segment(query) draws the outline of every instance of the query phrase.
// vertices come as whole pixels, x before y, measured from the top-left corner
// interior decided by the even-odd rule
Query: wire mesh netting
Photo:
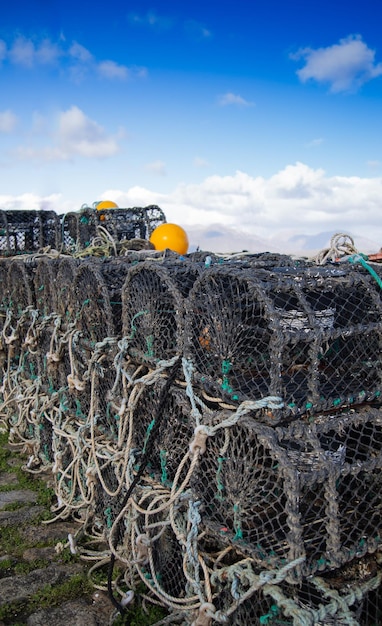
[[[157,206],[153,205],[144,208],[136,207],[128,209],[102,209],[97,211],[97,216],[101,224],[105,227],[116,242],[134,239],[148,239],[155,228],[166,221],[163,211]]]
[[[382,423],[379,411],[370,411],[326,417],[314,426],[297,421],[287,428],[271,428],[248,419],[247,427],[237,425],[231,428],[229,433],[221,431],[213,437],[193,476],[194,497],[204,503],[203,522],[229,544],[237,545],[263,567],[274,567],[300,556],[304,556],[304,565],[294,570],[294,575],[304,576],[338,567],[347,561],[378,549],[380,542],[381,520],[381,471]]]
[[[181,354],[183,348],[184,334],[183,326],[184,314],[184,300],[187,296],[200,270],[200,265],[186,262],[170,260],[161,264],[146,262],[138,265],[129,272],[122,290],[122,304],[123,334],[128,340],[130,356],[138,362],[145,362],[154,364],[160,359],[170,359],[177,354]]]
[[[1,287],[0,302],[0,331],[3,328],[6,317],[8,306],[7,280],[8,268],[8,262],[4,259],[0,259],[0,283]]]
[[[163,211],[156,205],[149,206],[97,211],[95,208],[85,207],[80,211],[72,211],[60,216],[52,210],[25,210],[21,211],[7,210],[0,211],[0,256],[9,257],[22,254],[33,254],[45,249],[59,250],[69,254],[76,253],[91,246],[92,242],[97,235],[100,227],[116,243],[127,240],[135,239],[148,240],[151,234],[156,227],[166,221]]]
[[[64,252],[73,253],[79,250],[90,246],[92,240],[96,235],[97,217],[95,211],[90,209],[79,212],[71,212],[64,215],[61,220],[61,236],[62,248]]]
[[[127,251],[124,257],[79,259],[66,254],[53,258],[42,255],[0,260],[2,365],[0,418],[10,429],[10,443],[23,444],[29,455],[28,469],[36,473],[50,469],[56,495],[55,518],[73,517],[82,523],[76,549],[83,558],[94,561],[100,572],[112,554],[118,560],[119,572],[111,587],[123,599],[126,592],[144,587],[146,602],[158,603],[168,612],[171,623],[291,626],[345,625],[376,626],[382,623],[382,587],[381,512],[382,508],[381,295],[378,280],[362,266],[335,264],[319,268],[303,260],[270,254],[223,257],[202,251],[180,257],[165,252],[160,256],[141,249]],[[69,248],[90,235],[91,221],[70,231],[71,215],[65,217]],[[116,246],[125,234],[116,214]],[[148,229],[163,216],[154,207]],[[105,211],[103,222],[106,226],[114,213]]]
[[[215,266],[203,274],[195,284],[190,296],[186,325],[187,344],[185,348],[186,355],[194,363],[199,382],[208,394],[235,403],[267,395],[275,395],[284,398],[284,408],[272,416],[275,420],[369,401],[380,396],[382,386],[381,375],[381,301],[377,285],[370,275],[345,268],[320,268],[264,270],[243,269],[239,266]]]
[[[59,219],[57,215],[54,211],[37,211],[27,210],[25,211],[0,211],[0,252],[1,256],[13,256],[17,254],[36,252],[40,249],[46,247],[56,248],[59,243]]]

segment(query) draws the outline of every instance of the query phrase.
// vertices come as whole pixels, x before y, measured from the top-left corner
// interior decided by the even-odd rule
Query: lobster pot
[[[226,433],[219,431],[207,441],[207,452],[201,458],[199,467],[193,478],[194,497],[201,499],[205,507],[203,520],[208,528],[250,555],[263,567],[273,567],[301,556],[305,559],[303,565],[296,570],[296,577],[336,568],[354,558],[376,550],[380,544],[382,519],[380,513],[382,502],[382,423],[380,413],[371,409],[367,412],[323,418],[317,425],[296,421],[287,428],[271,428],[247,417],[247,426],[236,425],[230,428],[228,440]]]
[[[90,397],[90,389],[89,364],[97,348],[97,344],[105,339],[113,336],[112,314],[106,285],[98,268],[89,262],[79,264],[74,278],[73,289],[73,299],[75,315],[75,326],[68,336],[68,341],[64,364],[70,404],[77,413],[87,417],[90,406],[94,399]],[[104,356],[101,362],[97,362],[94,366],[100,373],[107,365]],[[96,360],[102,356],[102,350]],[[110,348],[105,345],[105,352]]]
[[[119,490],[120,482],[116,476],[114,467],[112,463],[105,463],[97,474],[92,503],[96,524],[105,530],[105,536],[108,536],[111,528],[121,510],[126,492],[124,484]],[[99,475],[101,475],[102,481],[101,480]]]
[[[119,242],[134,239],[146,239],[148,234],[147,230],[146,217],[144,209],[135,207],[130,209],[107,209],[97,211],[97,215],[100,225],[106,229],[115,241]]]
[[[55,312],[57,308],[57,300],[56,296],[57,292],[57,287],[56,280],[57,274],[60,264],[60,260],[58,259],[41,258],[37,263],[34,279],[35,297],[36,307],[43,316],[48,316]]]
[[[29,307],[35,307],[34,287],[33,283],[35,268],[35,263],[24,263],[23,261],[15,259],[17,260],[12,260],[8,266],[8,276],[7,280],[8,290],[8,305],[15,317],[20,317],[22,313]]]
[[[98,267],[93,263],[87,262],[80,265],[77,269],[73,285],[75,306],[78,316],[78,327],[81,332],[81,342],[83,346],[89,353],[93,351],[96,343],[101,341],[107,337],[112,337],[114,333],[110,300],[107,286]]]
[[[382,576],[380,562],[379,565],[379,582],[378,586],[376,585],[367,592],[364,597],[361,606],[359,621],[362,626],[367,626],[370,624],[377,624],[382,623]]]
[[[122,337],[122,290],[127,274],[133,263],[136,264],[137,260],[132,252],[132,256],[107,259],[103,259],[99,265],[99,269],[106,284],[109,296],[112,313],[113,323],[115,331],[115,336]],[[93,258],[93,263],[96,261]]]
[[[0,220],[0,254],[4,256],[13,256],[19,254],[26,254],[36,252],[40,249],[45,247],[56,248],[59,242],[59,219],[54,211],[36,211],[28,210],[24,211],[16,210],[1,211]]]
[[[56,354],[56,359],[48,364],[48,369],[51,369],[52,375],[57,367],[57,385],[67,386],[67,377],[70,372],[70,356],[69,345],[72,337],[72,333],[76,328],[78,312],[74,292],[74,280],[77,269],[81,263],[77,259],[64,258],[58,262],[57,273],[55,283],[56,287],[55,292],[55,297],[56,305],[55,310],[60,321],[60,325],[57,331],[57,338],[55,342],[51,347],[51,351]]]
[[[53,415],[48,416],[47,412],[44,412],[44,414],[40,415],[38,424],[34,424],[34,434],[35,438],[38,442],[38,456],[43,465],[49,466],[53,463],[54,459],[53,440],[54,434],[52,421]]]
[[[162,489],[158,491],[153,488],[149,490],[138,489],[131,504],[131,513],[134,517],[130,530],[131,560],[136,563],[135,567],[145,585],[166,605],[182,608],[184,604],[184,600],[192,590],[188,584],[183,568],[184,556],[184,549],[178,540],[168,520],[169,512],[166,508],[158,513],[154,512],[169,501],[169,494]],[[187,513],[187,503],[179,503],[175,514],[177,526],[181,528],[186,527]],[[147,553],[140,550],[140,545],[148,543]],[[138,505],[144,512],[135,510],[134,504]],[[198,603],[198,595],[194,598]]]
[[[373,598],[380,597],[382,572],[374,559],[370,560],[336,571],[332,577],[324,575],[320,578],[310,577],[297,586],[290,584],[284,580],[276,584],[271,584],[261,587],[235,609],[235,600],[227,583],[222,585],[223,590],[213,602],[217,609],[230,614],[226,623],[232,626],[260,626],[266,624],[274,626],[294,626],[299,623],[308,626],[366,626],[381,624],[381,604]]]
[[[152,233],[157,227],[166,222],[166,218],[164,212],[159,206],[155,205],[149,205],[143,208],[144,218],[146,226],[146,239],[148,239]]]
[[[250,254],[246,252],[231,254],[226,255],[222,258],[216,259],[211,254],[212,264],[218,263],[242,269],[249,269],[258,270],[262,269],[269,270],[281,270],[282,267],[285,272],[297,270],[297,268],[301,269],[313,265],[304,259],[293,259],[291,256],[283,254],[266,252]]]
[[[0,256],[8,256],[8,252],[10,248],[10,244],[8,231],[7,216],[6,211],[0,209]]]
[[[5,321],[8,304],[8,296],[7,292],[8,288],[7,282],[8,270],[8,262],[4,259],[0,259],[0,332],[1,332]]]
[[[90,245],[96,235],[98,218],[94,209],[86,208],[78,212],[70,212],[60,217],[61,223],[61,248],[63,252],[72,253],[82,250]]]
[[[128,340],[128,352],[131,358],[140,363],[149,363],[153,365],[162,359],[170,359],[182,352],[184,336],[183,322],[184,318],[184,300],[188,295],[198,273],[198,266],[186,261],[180,262],[169,260],[168,264],[148,261],[140,264],[130,270],[122,290],[122,302],[123,336]]]
[[[77,314],[73,288],[74,280],[78,266],[80,265],[80,261],[68,257],[59,261],[56,279],[56,292],[55,296],[56,300],[56,311],[66,325],[70,324],[74,322]]]
[[[61,506],[65,505],[72,509],[79,509],[88,504],[91,499],[91,494],[86,474],[90,460],[89,455],[90,442],[84,439],[85,435],[80,428],[81,422],[78,420],[74,421],[65,410],[63,419],[52,421],[53,436],[52,441],[52,451],[53,461],[52,470],[54,489]]]
[[[46,390],[52,391],[59,386],[59,373],[57,348],[59,341],[61,321],[57,313],[57,286],[56,279],[60,261],[57,259],[51,259],[43,258],[38,261],[34,280],[36,307],[39,313],[39,355],[42,380]]]
[[[150,453],[148,463],[148,472],[160,483],[167,486],[172,485],[180,463],[189,452],[189,443],[193,438],[195,425],[193,420],[190,416],[190,403],[184,390],[179,388],[174,385],[169,389],[164,398],[162,392],[165,382],[161,379],[155,385],[145,385],[141,388],[133,414],[133,447],[144,453],[150,445]],[[157,419],[162,419],[158,432],[153,439],[153,446],[149,444],[151,432]],[[189,466],[189,465],[188,462],[178,478],[181,483]],[[159,403],[162,410],[158,416]]]
[[[35,308],[35,304],[33,278],[35,267],[34,263],[25,263],[20,260],[13,260],[8,267],[8,303],[7,312],[10,317],[10,323],[12,327],[16,329],[15,338],[7,347],[11,352],[11,368],[19,367],[20,375],[24,378],[35,378],[39,372],[39,362],[37,336],[36,332],[37,312]],[[9,328],[5,333],[9,336]]]
[[[250,254],[247,260],[248,264],[253,268],[261,269],[272,269],[283,268],[283,271],[288,272],[288,267],[292,271],[298,268],[305,268],[309,266],[309,262],[303,259],[294,259],[289,255],[265,252],[251,255]]]
[[[277,419],[315,413],[343,406],[354,405],[379,398],[382,386],[381,333],[382,326],[381,305],[376,283],[372,277],[352,268],[305,268],[241,269],[235,265],[213,267],[202,275],[195,284],[187,305],[185,354],[194,364],[196,379],[207,394],[235,403],[271,395],[281,397],[285,406],[274,413],[273,418]]]

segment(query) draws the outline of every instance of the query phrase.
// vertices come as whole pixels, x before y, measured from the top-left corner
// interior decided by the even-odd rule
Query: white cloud
[[[90,51],[80,44],[75,41],[70,47],[68,51],[69,55],[79,62],[86,64],[93,62],[94,58]]]
[[[323,239],[315,236],[321,233],[332,234],[340,232],[354,235],[355,240],[365,237],[376,243],[374,251],[378,252],[382,241],[382,228],[380,219],[382,191],[382,177],[361,178],[357,177],[327,176],[324,170],[311,168],[305,164],[297,162],[284,168],[269,178],[257,177],[238,171],[230,176],[209,176],[199,184],[181,184],[168,193],[159,193],[154,190],[136,186],[128,189],[110,189],[98,194],[98,197],[111,198],[121,207],[144,206],[156,204],[162,208],[168,221],[179,223],[191,232],[201,228],[209,233],[212,225],[219,225],[218,229],[230,229],[245,233],[244,241],[251,237],[262,238],[269,250],[289,241],[299,242]],[[0,204],[12,208],[35,208],[38,198],[33,203],[27,198],[23,203],[17,195],[17,206],[12,206],[12,197],[8,197],[6,203],[0,195]],[[65,202],[61,196],[52,208],[59,212],[66,212]],[[216,251],[223,240],[219,236],[209,238]],[[77,202],[72,202],[72,206],[81,206],[83,200],[81,191]],[[240,249],[249,245],[239,245],[240,237],[231,242]],[[69,125],[72,133],[77,124],[72,121]]]
[[[59,46],[53,43],[50,40],[46,39],[36,48],[36,59],[37,63],[45,65],[50,65],[55,63],[61,57],[63,53]]]
[[[225,94],[218,97],[218,104],[221,106],[233,105],[244,106],[254,106],[253,102],[248,101],[241,96],[237,94],[231,93],[233,92],[229,92]]]
[[[128,76],[128,70],[126,66],[118,64],[113,61],[103,61],[98,64],[98,71],[100,75],[104,77],[113,79],[115,78],[125,80]]]
[[[77,82],[83,79],[89,73],[97,74],[103,78],[124,80],[132,76],[139,78],[146,76],[147,72],[146,68],[136,67],[128,67],[113,60],[97,60],[89,50],[76,41],[67,46],[65,38],[61,36],[58,44],[46,39],[38,43],[23,36],[18,36],[8,49],[5,41],[0,40],[0,63],[8,60],[11,64],[24,67],[31,70],[39,66],[57,65],[58,61],[62,61],[61,68],[68,71],[71,78]]]
[[[157,174],[161,176],[165,176],[166,174],[166,165],[164,162],[160,160],[156,160],[156,161],[149,163],[145,165],[145,169],[153,173]]]
[[[382,75],[382,63],[375,63],[375,51],[371,49],[364,43],[359,35],[350,35],[331,46],[316,49],[308,48],[299,50],[296,54],[290,55],[293,60],[304,59],[305,66],[298,70],[297,74],[303,83],[312,80],[323,83],[329,83],[331,91],[335,93],[356,90],[365,83],[377,77]]]
[[[18,119],[14,113],[10,110],[6,110],[0,113],[0,133],[11,133],[15,128],[17,124]]]
[[[13,45],[10,49],[8,54],[11,62],[17,65],[21,65],[27,67],[32,67],[35,62],[35,47],[32,41],[27,39],[23,37],[18,37],[15,41]]]
[[[51,65],[56,63],[58,59],[62,54],[62,51],[57,44],[52,43],[49,39],[45,39],[37,45],[33,41],[22,36],[18,36],[7,52],[3,42],[2,49],[2,57],[4,60],[7,56],[12,64],[22,66],[26,68],[32,68],[38,65]]]
[[[60,194],[52,194],[48,196],[41,196],[31,193],[26,193],[15,196],[4,194],[0,195],[0,207],[4,210],[54,210],[59,213],[70,209],[70,205],[66,204]],[[58,206],[59,210],[57,211]]]
[[[13,152],[19,160],[44,161],[49,162],[70,160],[75,157],[92,158],[107,158],[115,155],[120,150],[118,140],[123,136],[123,129],[115,136],[107,134],[104,128],[88,117],[76,105],[59,114],[56,127],[51,133],[53,143],[41,147],[29,146],[20,146]],[[44,127],[45,119],[38,115],[34,119],[34,123],[37,122],[37,130]]]
[[[200,157],[195,157],[193,161],[193,166],[197,168],[205,168],[210,166],[210,164],[207,160]]]
[[[152,11],[149,11],[144,14],[130,13],[127,18],[130,23],[134,25],[145,26],[156,29],[161,30],[166,30],[172,27],[174,23],[174,19],[167,17],[158,15],[158,14]]]
[[[59,143],[67,155],[77,155],[85,157],[96,158],[102,158],[111,156],[117,153],[119,149],[116,139],[107,135],[104,129],[94,121],[89,118],[77,107],[73,106],[68,110],[61,114],[59,122]]]
[[[324,141],[324,139],[322,138],[317,138],[310,141],[306,144],[308,148],[309,147],[317,147],[321,145]]]
[[[208,39],[212,37],[211,31],[204,26],[204,25],[197,21],[193,20],[187,20],[184,24],[185,32],[192,38],[198,40]]]
[[[6,57],[7,53],[7,48],[6,43],[2,40],[0,40],[0,62],[3,62]]]
[[[325,231],[350,232],[372,239],[379,238],[382,242],[382,226],[380,221],[382,190],[382,177],[367,178],[334,176],[328,177],[322,169],[314,169],[300,162],[287,166],[269,178],[253,177],[246,173],[238,171],[232,176],[210,176],[199,184],[181,184],[168,194],[159,194],[136,186],[127,192],[120,192],[119,206],[144,206],[151,203],[159,205],[164,210],[169,221],[179,221],[186,226],[218,224],[244,230],[248,234],[264,237],[274,237],[279,232],[292,229],[298,233],[308,235]]]

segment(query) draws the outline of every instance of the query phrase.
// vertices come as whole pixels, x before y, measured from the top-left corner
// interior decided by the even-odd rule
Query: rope
[[[358,263],[361,264],[364,269],[366,269],[375,280],[380,288],[382,289],[382,280],[378,274],[375,271],[369,264],[365,258],[361,255],[360,254],[356,254],[354,255],[349,257],[349,262],[354,264]]]
[[[353,239],[349,234],[337,233],[331,237],[329,248],[321,250],[313,259],[317,265],[324,265],[329,262],[334,262],[343,256],[358,253],[357,249],[355,247]]]
[[[139,482],[143,474],[150,456],[153,444],[158,433],[164,416],[164,407],[167,393],[175,379],[180,363],[179,357],[173,364],[169,372],[166,382],[161,391],[158,405],[154,427],[152,429],[150,438],[147,444],[145,453],[141,460],[139,468],[124,498],[121,508],[124,508],[135,488]],[[113,571],[115,562],[115,556],[113,552],[110,559],[108,578],[108,594],[113,604],[121,614],[124,614],[125,610],[113,595],[112,582]]]

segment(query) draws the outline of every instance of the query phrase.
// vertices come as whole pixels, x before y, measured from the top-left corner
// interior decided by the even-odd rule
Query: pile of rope
[[[51,475],[57,499],[50,522],[71,517],[82,523],[76,536],[68,536],[68,547],[91,564],[89,575],[98,588],[108,590],[117,608],[122,612],[138,592],[148,604],[160,604],[169,615],[160,622],[199,625],[223,624],[288,625],[345,624],[368,626],[382,622],[381,494],[382,490],[382,414],[378,402],[382,367],[374,342],[381,338],[381,301],[375,279],[360,265],[349,265],[347,270],[321,270],[312,264],[276,255],[246,255],[225,258],[198,252],[181,259],[174,254],[129,249],[122,257],[42,256],[0,261],[1,301],[0,329],[2,377],[0,419],[10,433],[10,442],[28,451],[27,471]],[[345,368],[349,376],[343,387]]]

